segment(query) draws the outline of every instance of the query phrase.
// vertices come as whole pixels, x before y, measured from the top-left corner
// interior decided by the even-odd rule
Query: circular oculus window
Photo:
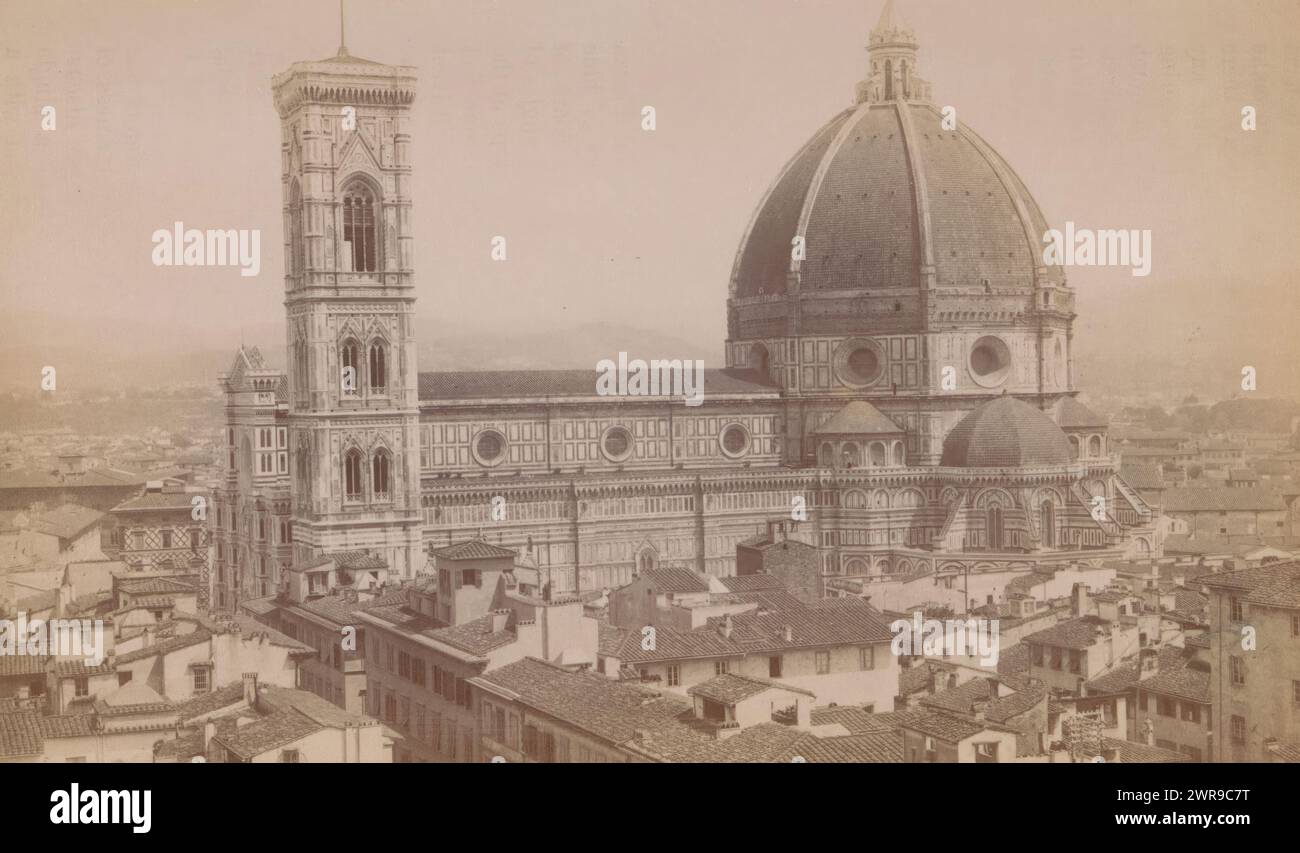
[[[886,360],[885,353],[882,347],[873,341],[862,339],[851,339],[841,343],[836,350],[833,362],[836,375],[843,383],[852,387],[865,387],[875,383],[883,376]]]
[[[742,425],[738,423],[733,423],[724,427],[719,436],[719,443],[724,455],[734,458],[744,455],[750,447],[750,436],[748,430]]]
[[[977,340],[971,350],[969,361],[969,372],[974,381],[983,387],[989,388],[1002,385],[1010,375],[1011,357],[1009,349],[1003,340],[995,336],[984,336]]]
[[[624,426],[612,426],[607,429],[601,439],[601,449],[608,460],[615,462],[621,462],[632,456],[633,446],[631,434]]]
[[[476,437],[473,447],[473,454],[479,464],[490,467],[499,464],[505,457],[506,439],[498,430],[482,430]]]

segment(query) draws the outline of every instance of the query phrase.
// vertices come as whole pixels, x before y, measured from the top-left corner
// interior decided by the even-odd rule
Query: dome
[[[942,467],[1013,467],[1065,466],[1072,462],[1073,454],[1069,439],[1057,424],[1044,412],[1011,396],[1004,396],[979,407],[960,421],[945,438],[941,463]]]
[[[794,155],[761,201],[741,241],[732,272],[730,296],[739,301],[799,291],[805,321],[829,311],[818,307],[831,293],[887,294],[882,310],[921,313],[919,296],[910,299],[898,289],[947,289],[955,295],[1033,293],[1035,286],[1064,283],[1063,270],[1042,263],[1042,238],[1049,225],[1018,175],[981,137],[957,121],[946,121],[943,108],[930,101],[930,84],[916,76],[917,43],[911,29],[899,22],[889,1],[870,39],[868,77],[857,86],[857,104],[832,118]],[[757,329],[737,337],[763,337]]]
[[[800,291],[920,289],[928,266],[938,287],[1032,288],[1041,264],[1041,239],[1049,225],[1020,180],[996,152],[963,125],[945,131],[941,110],[932,104],[898,101],[884,104],[862,104],[839,115],[817,132],[786,168],[759,207],[740,247],[733,274],[733,296],[746,297],[786,293],[793,276]],[[796,235],[804,238],[804,257],[800,261],[791,256]],[[1052,277],[1059,282],[1060,268],[1051,268]]]

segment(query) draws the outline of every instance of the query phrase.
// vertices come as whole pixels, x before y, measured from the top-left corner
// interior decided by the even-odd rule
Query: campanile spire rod
[[[340,14],[340,45],[338,55],[343,56],[349,55],[346,46],[345,30],[344,7],[344,0],[339,0]]]

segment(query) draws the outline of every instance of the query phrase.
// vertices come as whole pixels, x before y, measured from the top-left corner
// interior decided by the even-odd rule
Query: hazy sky
[[[347,41],[353,55],[420,69],[413,138],[418,311],[450,324],[511,334],[613,319],[717,347],[724,335],[727,282],[737,243],[753,209],[785,160],[824,122],[848,104],[865,67],[864,44],[884,0],[350,0]],[[1241,345],[1293,356],[1300,283],[1295,272],[1300,203],[1295,156],[1300,149],[1300,5],[1294,0],[1004,0],[977,2],[898,0],[899,12],[920,36],[920,75],[1017,169],[1053,225],[1153,230],[1154,270],[1145,280],[1119,270],[1073,270],[1082,332],[1097,346],[1125,346],[1133,335],[1188,348]],[[0,187],[0,305],[11,319],[57,314],[97,319],[106,345],[129,345],[114,328],[152,328],[199,346],[235,346],[242,328],[279,328],[283,318],[278,120],[269,79],[295,61],[331,57],[338,47],[338,4],[332,0],[29,0],[0,0]],[[264,233],[261,276],[244,279],[236,269],[158,268],[150,263],[150,234],[176,220],[197,228],[259,228]],[[500,233],[509,240],[509,261],[492,262],[489,240]],[[1241,107],[1257,107],[1259,131],[1241,131]],[[40,130],[41,106],[57,107],[57,131]],[[642,105],[657,109],[658,130],[640,129]],[[4,327],[14,345],[22,342],[25,321]]]

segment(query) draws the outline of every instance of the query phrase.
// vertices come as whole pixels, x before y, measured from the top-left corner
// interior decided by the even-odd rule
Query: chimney
[[[986,700],[980,700],[972,703],[973,718],[977,722],[984,722],[986,719],[986,713],[989,702]]]
[[[206,721],[203,727],[202,751],[204,756],[207,756],[209,752],[211,739],[215,736],[217,729],[216,724],[211,721]]]
[[[1071,603],[1071,611],[1073,617],[1085,616],[1088,610],[1089,600],[1088,590],[1086,584],[1078,582],[1072,586]]]
[[[250,708],[256,706],[257,696],[257,686],[258,676],[256,672],[242,673],[243,689],[243,698]]]
[[[731,614],[727,613],[724,618],[721,629],[721,635],[725,638],[730,638],[733,630],[733,623]]]
[[[491,632],[494,634],[504,631],[507,625],[510,610],[506,609],[491,610]]]
[[[783,637],[785,642],[793,642],[793,630],[791,625],[786,624],[783,632]]]

